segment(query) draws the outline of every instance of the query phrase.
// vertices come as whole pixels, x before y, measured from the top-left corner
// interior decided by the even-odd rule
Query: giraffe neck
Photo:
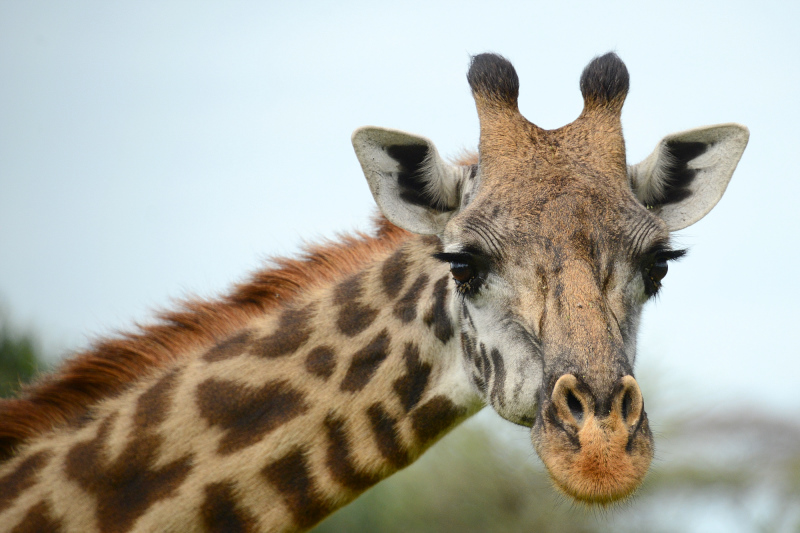
[[[68,531],[189,531],[193,530],[296,531],[308,528],[374,484],[415,460],[427,447],[481,406],[462,366],[453,292],[447,267],[431,257],[439,245],[435,238],[414,237],[379,253],[345,275],[301,293],[278,309],[250,318],[215,343],[198,347],[187,356],[154,372],[119,395],[99,403],[79,421],[31,441],[0,469],[0,516],[4,524],[46,519]]]

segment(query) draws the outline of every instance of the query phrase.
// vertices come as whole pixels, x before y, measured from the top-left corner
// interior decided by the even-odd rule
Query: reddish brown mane
[[[298,259],[274,259],[275,268],[258,271],[247,283],[236,286],[230,294],[216,301],[187,301],[178,310],[162,314],[157,323],[140,328],[139,332],[97,342],[92,348],[66,361],[57,372],[25,388],[19,398],[0,401],[0,460],[10,457],[18,445],[31,437],[78,418],[92,405],[102,399],[118,394],[144,375],[183,356],[193,348],[207,346],[224,338],[254,315],[279,307],[308,288],[343,276],[355,270],[377,254],[394,249],[411,235],[382,218],[377,218],[375,236],[361,234],[344,236],[341,240],[308,247]]]

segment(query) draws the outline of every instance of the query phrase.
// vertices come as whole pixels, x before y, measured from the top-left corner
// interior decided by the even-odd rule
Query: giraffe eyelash
[[[676,261],[686,255],[687,249],[672,250],[663,246],[656,246],[645,257],[642,268],[642,274],[645,287],[645,292],[649,298],[657,295],[662,286],[662,281],[668,272],[668,263],[672,261]]]
[[[475,255],[467,252],[460,252],[456,253],[436,253],[433,257],[443,262],[449,263],[452,276],[455,283],[457,294],[462,297],[467,297],[472,296],[477,293],[484,280],[480,266],[480,261],[476,260]]]

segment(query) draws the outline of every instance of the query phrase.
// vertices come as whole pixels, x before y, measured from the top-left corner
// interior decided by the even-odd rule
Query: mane
[[[65,361],[58,370],[23,388],[18,398],[0,401],[0,461],[10,458],[21,443],[56,427],[79,420],[91,406],[102,400],[119,394],[144,376],[185,357],[192,349],[219,342],[253,317],[281,307],[308,288],[338,279],[356,270],[375,255],[394,249],[412,235],[380,217],[375,218],[373,235],[358,233],[342,236],[337,240],[306,246],[298,258],[276,258],[271,261],[274,267],[258,271],[245,283],[235,286],[229,294],[217,300],[193,300],[181,302],[176,310],[160,314],[154,324],[138,327],[138,331],[95,342],[92,347]]]

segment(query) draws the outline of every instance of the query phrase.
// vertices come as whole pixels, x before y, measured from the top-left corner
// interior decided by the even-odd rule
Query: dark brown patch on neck
[[[292,515],[297,526],[302,529],[310,528],[334,510],[334,506],[329,503],[319,492],[310,473],[305,450],[297,448],[278,460],[262,469],[262,473],[266,478],[279,492]]]
[[[257,519],[245,509],[238,504],[235,494],[235,486],[233,482],[221,483],[211,483],[205,487],[205,498],[200,510],[205,530],[210,533],[250,533],[258,531]]]
[[[346,335],[352,337],[365,330],[374,320],[377,316],[378,310],[360,302],[363,291],[362,285],[364,273],[360,272],[348,278],[337,286],[334,293],[334,303],[340,307],[337,323],[339,330]]]
[[[322,345],[311,350],[307,356],[305,362],[305,367],[308,372],[322,379],[327,380],[334,373],[336,366],[336,354],[333,349],[326,345]]]
[[[404,248],[400,248],[383,262],[381,269],[381,280],[384,291],[390,299],[396,298],[405,282],[409,265]]]
[[[49,451],[40,451],[28,457],[18,464],[16,468],[11,472],[0,478],[0,512],[9,507],[16,499],[19,495],[35,483],[37,474],[48,462],[53,454]]]
[[[216,362],[240,355],[246,351],[250,343],[253,334],[250,330],[246,330],[219,343],[205,353],[202,359],[208,362]]]
[[[447,343],[454,335],[454,330],[447,308],[449,274],[435,283],[434,292],[435,301],[423,318],[425,324],[432,328],[435,335],[442,343]]]
[[[462,418],[467,414],[464,408],[457,406],[448,398],[442,395],[438,395],[416,409],[411,414],[413,427],[419,442],[424,445],[430,443],[442,435]]]
[[[328,444],[326,459],[326,463],[333,479],[345,487],[354,491],[360,492],[379,482],[382,478],[378,475],[362,471],[355,465],[351,456],[351,443],[345,427],[346,421],[330,412],[325,420],[324,425],[327,430]]]
[[[50,507],[47,501],[41,501],[30,509],[24,518],[10,533],[59,533],[63,531],[62,523],[58,520],[54,519],[50,512]]]
[[[169,395],[174,387],[180,374],[178,370],[174,369],[161,378],[151,387],[146,392],[141,395],[137,401],[137,407],[133,418],[133,422],[138,431],[153,431],[166,419],[170,408]]]
[[[309,408],[304,394],[290,386],[288,382],[280,380],[271,381],[258,388],[233,382],[210,378],[197,386],[197,403],[200,414],[211,426],[219,426],[226,432],[220,441],[218,453],[227,455],[254,444],[272,431],[306,412]]]
[[[389,346],[390,338],[387,330],[384,329],[366,346],[353,355],[350,366],[339,388],[345,392],[357,392],[363,389],[369,382],[380,365],[389,356]]]
[[[417,345],[413,343],[407,343],[405,347],[403,357],[406,369],[406,374],[394,381],[393,386],[394,390],[399,397],[402,405],[407,413],[415,407],[420,400],[424,392],[428,382],[432,368],[431,364],[421,362],[419,354],[419,349]]]
[[[396,304],[393,310],[393,315],[405,324],[409,323],[415,319],[417,315],[417,304],[422,292],[428,284],[429,278],[428,274],[422,273],[403,296]]]
[[[371,405],[368,409],[367,413],[373,433],[377,447],[383,457],[394,467],[398,469],[405,467],[412,461],[408,452],[400,442],[397,427],[397,421],[388,413],[380,402]]]
[[[191,457],[187,456],[159,468],[152,468],[158,458],[163,439],[159,436],[146,431],[136,436],[113,462],[107,461],[107,440],[116,415],[111,415],[100,424],[96,437],[91,440],[79,443],[67,452],[64,466],[67,476],[96,498],[97,504],[97,518],[101,531],[109,533],[123,533],[129,531],[138,519],[157,501],[172,496],[188,475],[192,467]]]
[[[314,313],[314,307],[312,303],[302,308],[287,308],[281,315],[276,328],[272,334],[257,341],[254,347],[254,351],[263,357],[270,358],[276,358],[294,353],[306,343],[313,330],[311,323]]]

